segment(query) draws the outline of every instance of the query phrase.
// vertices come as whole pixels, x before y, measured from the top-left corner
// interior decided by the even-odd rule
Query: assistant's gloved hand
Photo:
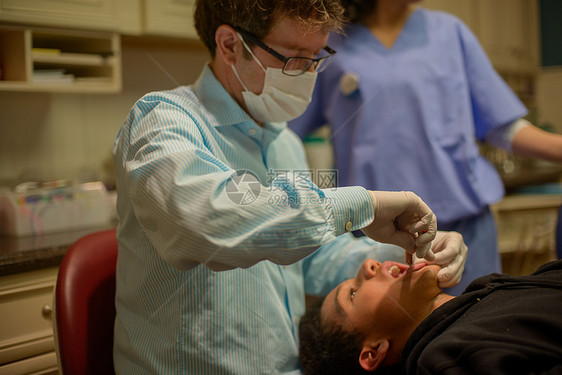
[[[431,249],[435,256],[434,261],[429,261],[414,256],[413,263],[425,262],[429,264],[436,264],[443,267],[438,273],[438,283],[439,287],[444,288],[453,287],[459,283],[464,269],[468,249],[461,234],[457,232],[450,232],[438,231],[432,245]]]
[[[430,250],[431,244],[436,235],[437,227],[435,216],[429,207],[415,194],[411,192],[401,192],[369,191],[373,200],[375,213],[373,222],[362,230],[367,236],[377,241],[394,244],[403,248],[410,254],[415,254],[420,258],[424,258],[429,262],[435,258]]]

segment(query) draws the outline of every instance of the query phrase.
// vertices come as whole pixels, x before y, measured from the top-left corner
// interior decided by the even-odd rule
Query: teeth
[[[396,278],[401,275],[401,271],[399,267],[395,265],[392,265],[389,269],[389,274],[394,277]]]

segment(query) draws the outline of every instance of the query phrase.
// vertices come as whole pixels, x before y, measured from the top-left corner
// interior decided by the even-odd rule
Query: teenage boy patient
[[[511,276],[504,274],[492,274],[474,280],[462,294],[456,298],[443,293],[437,282],[438,266],[419,263],[412,267],[394,262],[381,263],[373,260],[366,260],[359,269],[356,277],[343,282],[333,290],[320,302],[310,306],[300,323],[300,362],[305,374],[361,374],[365,373],[426,374],[562,374],[562,259],[540,266],[531,276]]]

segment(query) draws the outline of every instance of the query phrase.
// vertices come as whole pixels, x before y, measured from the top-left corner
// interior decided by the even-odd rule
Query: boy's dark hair
[[[399,366],[381,367],[374,372],[368,372],[359,365],[359,358],[366,336],[357,330],[350,332],[345,331],[338,325],[331,323],[322,323],[321,314],[321,309],[324,299],[321,299],[308,306],[306,312],[301,319],[299,327],[299,359],[304,375],[354,375],[363,374],[392,375],[401,374]]]
[[[322,324],[321,315],[320,315],[323,299],[314,303],[308,307],[306,312],[301,319],[299,327],[299,356],[300,364],[305,375],[319,374],[326,375],[369,374],[359,365],[359,356],[361,352],[364,336],[359,332],[346,332],[338,326],[334,324]]]

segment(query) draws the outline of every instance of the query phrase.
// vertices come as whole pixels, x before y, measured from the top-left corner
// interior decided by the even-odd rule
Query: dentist
[[[200,37],[210,52],[211,60],[193,85],[145,95],[134,105],[120,131],[114,146],[118,194],[117,209],[119,217],[114,361],[116,373],[157,374],[179,373],[202,374],[300,374],[297,351],[298,323],[305,310],[305,294],[323,295],[349,276],[366,257],[375,257],[385,247],[374,240],[404,247],[408,255],[445,265],[439,279],[445,285],[458,283],[467,252],[459,233],[436,233],[436,219],[426,204],[414,193],[368,191],[361,187],[321,190],[301,173],[308,169],[302,143],[284,122],[300,115],[308,106],[318,71],[326,66],[335,52],[325,45],[330,31],[340,28],[343,12],[338,0],[197,0],[195,10],[195,24]],[[356,239],[347,232],[361,228],[369,238]]]

